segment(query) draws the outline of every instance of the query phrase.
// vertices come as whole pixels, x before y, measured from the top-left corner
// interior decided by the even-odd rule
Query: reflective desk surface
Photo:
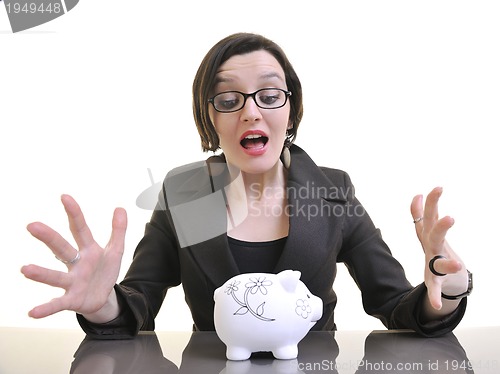
[[[268,353],[257,354],[247,361],[227,361],[225,357],[225,347],[214,332],[152,332],[142,333],[133,340],[109,341],[87,340],[81,330],[28,329],[0,327],[0,374],[67,373],[83,374],[170,373],[249,373],[253,374],[266,373],[406,373],[500,373],[500,327],[482,328],[458,328],[454,333],[438,338],[428,339],[422,338],[409,331],[337,331],[335,335],[325,332],[311,332],[299,343],[299,356],[293,360],[276,360]]]

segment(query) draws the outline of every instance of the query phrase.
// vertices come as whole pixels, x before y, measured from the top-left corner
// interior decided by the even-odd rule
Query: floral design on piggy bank
[[[214,292],[215,307],[214,312],[214,321],[217,334],[227,347],[226,354],[228,360],[247,360],[253,352],[271,351],[276,359],[295,359],[298,354],[298,344],[321,317],[323,310],[323,304],[320,298],[312,294],[300,279],[300,271],[286,270],[277,274],[261,273],[251,273],[238,275],[230,279]]]

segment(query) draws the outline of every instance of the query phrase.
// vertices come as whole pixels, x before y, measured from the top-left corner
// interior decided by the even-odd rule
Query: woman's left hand
[[[431,306],[436,310],[440,310],[442,306],[441,292],[447,295],[457,295],[463,293],[467,288],[468,277],[465,265],[448,243],[445,238],[448,231],[454,224],[454,219],[448,216],[440,218],[438,212],[438,202],[443,190],[441,187],[435,187],[428,195],[424,204],[422,195],[418,195],[414,197],[411,205],[411,211],[415,224],[416,233],[420,241],[425,254],[425,283],[428,291],[428,295]],[[434,261],[433,267],[436,272],[445,275],[436,275],[431,272],[429,263],[436,256],[444,256]]]

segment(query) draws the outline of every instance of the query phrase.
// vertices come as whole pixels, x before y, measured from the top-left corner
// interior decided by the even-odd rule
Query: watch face
[[[450,300],[456,300],[461,299],[470,295],[472,291],[473,287],[473,277],[472,273],[467,270],[468,276],[468,286],[467,290],[463,293],[458,295],[452,295],[452,296],[441,293],[442,298]]]

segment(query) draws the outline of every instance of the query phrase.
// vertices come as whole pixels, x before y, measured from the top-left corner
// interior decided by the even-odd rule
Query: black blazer
[[[380,320],[388,328],[410,328],[425,336],[435,336],[449,332],[459,323],[465,311],[466,299],[462,301],[459,308],[448,318],[425,325],[419,322],[421,300],[426,291],[424,283],[414,287],[409,283],[399,262],[395,259],[365,210],[355,196],[353,186],[348,175],[340,170],[318,167],[301,148],[292,144],[287,186],[288,210],[290,217],[289,235],[282,254],[273,272],[277,273],[286,269],[300,270],[302,279],[312,293],[322,298],[324,305],[323,317],[313,328],[321,330],[335,330],[334,311],[337,300],[333,287],[337,263],[344,263],[361,291],[365,311]],[[213,313],[214,304],[213,297],[214,290],[239,271],[230,251],[227,239],[227,212],[223,187],[230,183],[224,158],[217,156],[202,162],[175,169],[166,176],[156,209],[146,227],[144,237],[137,246],[131,266],[122,282],[115,286],[123,312],[118,318],[104,325],[94,325],[77,316],[82,328],[89,334],[99,338],[122,338],[135,335],[139,330],[154,330],[154,320],[169,288],[182,284],[196,330],[214,330]]]

